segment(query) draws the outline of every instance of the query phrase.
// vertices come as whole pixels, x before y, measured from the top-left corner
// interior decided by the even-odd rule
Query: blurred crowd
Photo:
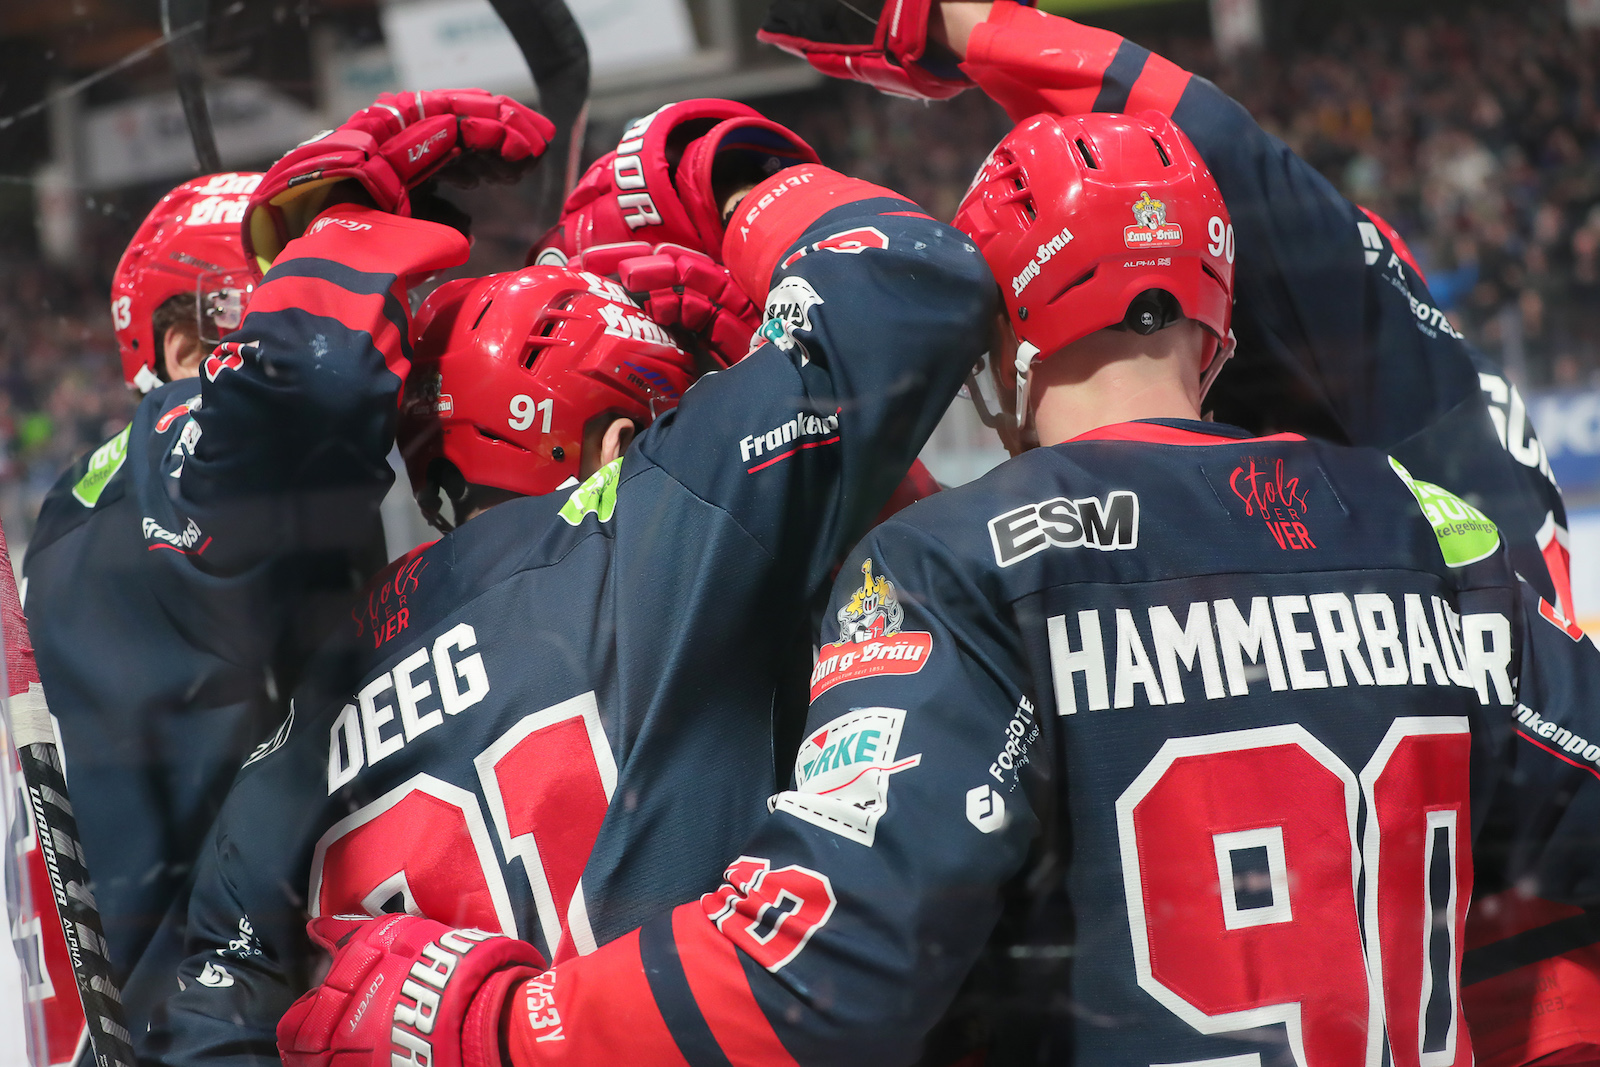
[[[1531,0],[1496,12],[1471,7],[1422,21],[1369,17],[1345,21],[1315,44],[1220,62],[1207,38],[1146,38],[1142,42],[1215,81],[1351,197],[1387,217],[1411,241],[1437,300],[1468,338],[1499,359],[1525,388],[1600,384],[1600,31],[1573,31],[1560,0]],[[0,522],[24,528],[45,491],[66,463],[123,425],[133,406],[121,383],[104,297],[117,250],[109,241],[93,267],[75,275],[0,259]],[[904,191],[941,218],[949,218],[986,151],[1009,128],[1003,113],[975,92],[934,106],[883,97],[860,85],[830,83],[810,93],[757,102],[775,118],[797,128],[832,166]],[[481,243],[520,247],[537,223],[519,211],[512,220],[497,212]],[[603,130],[590,144],[603,150]]]

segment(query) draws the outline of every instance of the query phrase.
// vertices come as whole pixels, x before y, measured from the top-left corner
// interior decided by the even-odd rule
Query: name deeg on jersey
[[[328,764],[328,795],[352,781],[364,767],[372,766],[444,721],[444,715],[456,715],[481,701],[491,690],[481,653],[466,651],[476,646],[476,634],[471,624],[461,623],[400,660],[393,669],[376,676],[360,690],[354,702],[345,704],[330,728]]]
[[[1208,700],[1247,696],[1264,681],[1272,692],[1351,686],[1438,685],[1475,689],[1481,702],[1511,703],[1511,630],[1508,618],[1495,612],[1460,616],[1441,597],[1417,594],[1323,592],[1307,595],[1256,596],[1243,605],[1229,598],[1146,609],[1090,609],[1048,617],[1047,633],[1058,714],[1176,704],[1199,692]]]
[[[1062,497],[1025,505],[989,519],[988,528],[996,562],[1002,568],[1011,566],[1049,547],[1067,548],[1088,547],[1106,551],[1136,548],[1138,543],[1139,505],[1137,494],[1130,491],[1114,491],[1103,501],[1093,497],[1072,500]]]

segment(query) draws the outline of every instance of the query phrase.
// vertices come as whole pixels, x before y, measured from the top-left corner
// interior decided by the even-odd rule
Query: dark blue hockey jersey
[[[24,566],[29,627],[50,708],[60,725],[75,812],[133,1032],[141,1033],[150,1004],[167,995],[181,950],[176,933],[187,905],[183,888],[207,830],[244,758],[281,722],[301,665],[323,635],[347,615],[361,586],[385,562],[377,505],[394,477],[386,461],[408,346],[405,316],[391,291],[408,265],[466,255],[466,240],[444,227],[379,216],[378,233],[397,228],[409,247],[380,264],[329,251],[364,235],[334,225],[296,243],[260,287],[242,329],[204,363],[202,376],[161,386],[144,397],[130,426],[70,469],[47,497]],[[369,355],[365,393],[333,385],[350,372],[326,356],[336,347]],[[156,934],[166,919],[173,936]]]
[[[755,190],[730,229],[729,268],[770,288],[765,346],[732,369],[702,378],[620,458],[573,491],[501,503],[388,571],[372,605],[315,659],[279,736],[238,777],[202,863],[190,915],[190,953],[164,1027],[146,1051],[162,1063],[275,1061],[274,1025],[291,1000],[309,986],[317,959],[302,930],[307,915],[413,910],[450,922],[517,933],[557,959],[587,952],[717,879],[728,845],[751,832],[776,784],[772,749],[774,694],[806,625],[808,599],[825,591],[836,564],[885,502],[985,346],[998,294],[983,260],[963,235],[887,191],[816,168],[793,168]],[[882,239],[846,255],[819,241],[867,228]]]
[[[1461,1010],[1460,973],[1475,831],[1495,819],[1520,843],[1500,873],[1574,904],[1600,901],[1600,720],[1590,702],[1600,678],[1600,652],[1510,570],[1496,529],[1478,510],[1380,454],[1281,435],[1261,439],[1219,424],[1159,421],[1107,427],[1008,462],[981,480],[922,502],[873,531],[838,580],[812,681],[812,711],[790,783],[717,890],[529,983],[513,997],[511,1055],[515,1067],[568,1063],[890,1065],[986,1046],[988,1064],[1470,1065],[1473,1052]],[[975,1008],[980,1028],[924,1038],[955,1003],[954,1023]]]
[[[1234,230],[1238,353],[1207,398],[1220,419],[1261,432],[1287,429],[1385,449],[1417,474],[1464,496],[1498,523],[1515,569],[1569,618],[1572,614],[1564,505],[1520,394],[1491,361],[1465,343],[1437,305],[1413,260],[1386,223],[1343,198],[1332,185],[1208,81],[1115,34],[1001,1],[972,37],[963,69],[1016,119],[1042,111],[1063,113],[1156,110],[1168,115],[1194,142],[1228,202]],[[1561,996],[1562,971],[1593,966],[1588,957],[1542,967],[1542,961],[1596,942],[1596,924],[1582,915],[1535,901],[1485,873],[1469,930],[1472,1015],[1481,1023],[1479,1055],[1485,1067],[1514,1067],[1575,1045],[1600,1045],[1600,1011],[1593,996]]]

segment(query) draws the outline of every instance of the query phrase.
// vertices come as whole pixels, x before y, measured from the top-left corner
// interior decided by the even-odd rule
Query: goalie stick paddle
[[[218,173],[222,168],[203,88],[200,60],[207,12],[207,0],[161,0],[162,31],[168,39],[169,54],[178,93],[189,129],[201,174]]]
[[[589,51],[581,30],[564,0],[490,0],[494,8],[521,51],[539,93],[539,110],[557,126],[553,157],[564,164],[563,168],[546,170],[540,206],[554,219],[577,177],[584,136],[590,80]],[[565,159],[558,150],[565,145]]]
[[[4,641],[4,686],[9,732],[18,753],[27,802],[37,831],[38,846],[45,864],[50,895],[61,924],[87,1027],[89,1049],[94,1067],[135,1067],[136,1059],[122,1013],[120,992],[115,982],[65,780],[62,759],[38,674],[3,532],[0,527],[0,627]]]

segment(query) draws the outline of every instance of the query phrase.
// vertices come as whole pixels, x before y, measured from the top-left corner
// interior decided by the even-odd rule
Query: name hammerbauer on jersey
[[[1272,692],[1350,686],[1441,685],[1475,689],[1481,703],[1511,704],[1511,624],[1499,613],[1458,614],[1441,597],[1417,594],[1323,592],[1307,595],[1256,596],[1243,606],[1231,598],[1150,607],[1147,611],[1091,608],[1048,617],[1046,625],[1058,714],[1176,704],[1199,692],[1209,700],[1245,696],[1265,682]]]

